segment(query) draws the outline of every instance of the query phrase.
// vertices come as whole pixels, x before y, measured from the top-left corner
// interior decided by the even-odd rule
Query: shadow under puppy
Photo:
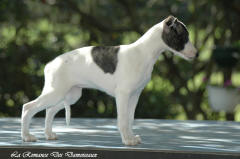
[[[46,65],[44,72],[45,80],[44,87],[40,96],[36,99],[28,103],[24,104],[22,112],[21,126],[21,133],[23,141],[30,142],[37,141],[36,137],[29,133],[29,127],[32,117],[39,111],[46,109],[45,133],[46,139],[51,140],[57,139],[56,134],[52,132],[52,124],[54,117],[57,112],[65,107],[66,111],[66,120],[68,124],[70,120],[70,105],[74,104],[80,97],[84,88],[91,88],[100,90],[116,98],[117,112],[117,121],[122,140],[125,145],[135,145],[141,143],[141,139],[139,135],[133,135],[132,126],[136,107],[140,94],[151,78],[153,67],[162,52],[168,50],[181,57],[187,60],[197,57],[197,51],[189,40],[189,34],[185,25],[175,17],[170,16],[152,27],[141,37],[135,42],[129,45],[111,46],[90,46],[77,49],[63,54],[57,57]]]

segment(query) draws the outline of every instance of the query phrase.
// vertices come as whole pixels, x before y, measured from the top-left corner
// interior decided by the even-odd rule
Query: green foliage
[[[217,113],[213,113],[208,104],[205,88],[207,82],[216,81],[222,83],[224,74],[215,63],[212,57],[212,49],[216,46],[229,46],[240,47],[240,42],[239,38],[240,32],[239,28],[240,24],[240,6],[238,0],[227,1],[205,0],[200,1],[192,0],[150,0],[146,1],[142,0],[115,0],[104,1],[94,0],[70,0],[66,1],[44,0],[39,1],[29,0],[22,1],[18,0],[0,0],[0,65],[1,69],[0,74],[0,116],[20,116],[23,103],[25,103],[37,97],[41,92],[43,85],[43,71],[45,64],[58,55],[73,49],[88,45],[110,45],[127,44],[135,41],[149,28],[162,20],[170,14],[175,15],[186,24],[190,32],[190,39],[199,50],[201,56],[196,60],[189,63],[177,57],[173,57],[171,53],[166,52],[160,57],[155,67],[152,78],[144,90],[140,98],[135,117],[144,118],[195,119],[202,120],[204,119],[225,120],[227,115],[223,112]],[[77,117],[112,117],[116,116],[115,100],[101,92],[94,90],[84,90],[82,98],[72,108],[72,116]],[[239,65],[234,68],[233,78],[233,84],[240,86],[239,75],[240,68]],[[63,116],[65,112],[61,111],[58,116]],[[239,119],[239,113],[236,113],[236,119]],[[205,83],[201,80],[207,76]],[[44,112],[40,112],[39,116],[43,116]]]

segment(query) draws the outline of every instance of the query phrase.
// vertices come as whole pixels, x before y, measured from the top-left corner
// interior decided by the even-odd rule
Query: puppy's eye
[[[167,21],[166,24],[168,26],[169,26],[173,23],[171,21]]]

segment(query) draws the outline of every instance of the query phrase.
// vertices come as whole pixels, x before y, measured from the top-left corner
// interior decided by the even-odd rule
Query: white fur
[[[29,127],[30,121],[34,114],[42,110],[47,109],[46,113],[45,134],[47,139],[52,140],[57,139],[56,134],[52,132],[52,123],[54,116],[57,112],[65,107],[66,109],[66,119],[68,124],[70,120],[70,111],[69,106],[73,104],[81,97],[82,89],[85,88],[93,88],[103,91],[116,98],[118,126],[121,134],[123,144],[129,145],[135,145],[141,142],[140,136],[134,134],[132,130],[132,125],[134,118],[135,109],[141,92],[151,78],[153,67],[159,56],[164,50],[169,50],[185,58],[191,58],[187,51],[191,49],[189,46],[183,50],[184,54],[175,51],[169,48],[163,41],[161,37],[164,23],[160,22],[148,30],[140,39],[133,43],[128,45],[121,45],[118,55],[118,61],[116,69],[113,74],[105,73],[94,62],[91,55],[92,46],[80,48],[61,55],[56,58],[51,62],[47,64],[44,71],[45,77],[45,84],[41,95],[36,99],[28,103],[24,104],[22,114],[22,139],[25,141],[36,141],[37,139],[29,133]],[[192,54],[195,54],[194,50],[192,49]]]

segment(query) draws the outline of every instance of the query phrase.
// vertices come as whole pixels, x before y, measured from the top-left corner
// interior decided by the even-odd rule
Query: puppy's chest
[[[142,71],[138,70],[136,73],[135,79],[136,83],[136,87],[140,88],[144,88],[146,85],[151,79],[152,71],[153,71],[153,67],[152,65],[148,65],[144,67],[140,70]]]

